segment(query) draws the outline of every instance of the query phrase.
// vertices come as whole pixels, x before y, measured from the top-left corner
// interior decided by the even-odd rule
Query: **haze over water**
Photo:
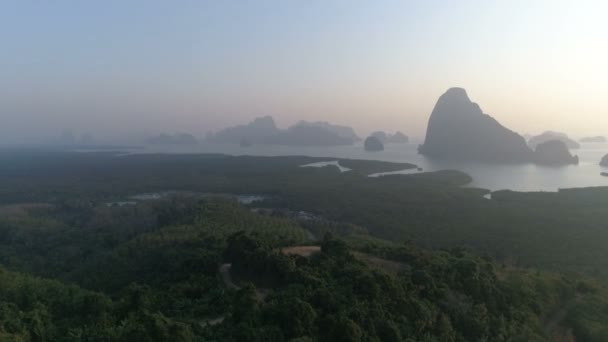
[[[608,135],[608,104],[606,97],[608,46],[606,42],[608,4],[603,1],[415,1],[258,1],[235,3],[216,1],[117,1],[90,2],[25,0],[0,3],[0,63],[4,72],[0,80],[0,144],[49,143],[65,130],[73,130],[77,137],[89,135],[102,144],[139,144],[148,137],[163,133],[186,132],[201,140],[208,132],[247,122],[257,116],[272,115],[282,128],[301,120],[321,120],[353,127],[363,137],[375,130],[401,131],[410,136],[423,135],[436,98],[452,86],[464,87],[483,110],[511,129],[522,134],[554,130],[577,136]],[[580,165],[551,168],[534,165],[494,165],[474,163],[434,162],[416,153],[417,144],[388,146],[384,153],[368,154],[359,146],[321,148],[256,146],[247,149],[203,143],[195,146],[170,148],[179,151],[264,155],[309,155],[413,162],[427,171],[452,168],[467,172],[474,177],[473,185],[493,189],[538,190],[603,185],[608,178],[600,177],[599,161],[606,150],[604,145],[585,145],[575,152],[581,159]]]
[[[415,141],[406,144],[386,144],[383,152],[366,152],[360,143],[349,146],[311,147],[302,147],[271,145],[256,145],[246,148],[231,144],[216,144],[204,142],[196,145],[176,146],[148,145],[141,149],[130,150],[131,153],[217,153],[232,155],[273,156],[291,156],[295,155],[333,158],[364,159],[411,163],[423,168],[423,172],[451,169],[458,170],[465,172],[473,178],[473,182],[468,186],[488,189],[493,191],[507,189],[517,191],[557,191],[558,189],[597,186],[608,186],[608,177],[602,177],[600,173],[608,170],[598,165],[599,161],[608,149],[608,144],[602,143],[582,144],[580,149],[572,150],[580,159],[579,165],[571,165],[554,167],[531,164],[502,164],[475,162],[461,162],[432,160],[418,153],[417,148],[419,142]]]

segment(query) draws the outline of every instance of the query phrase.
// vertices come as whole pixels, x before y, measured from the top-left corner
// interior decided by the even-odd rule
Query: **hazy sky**
[[[108,0],[100,1],[52,0],[7,0],[0,3],[0,140],[56,135],[66,128],[109,136],[186,131],[202,137],[207,131],[251,120],[254,116],[273,115],[281,127],[300,119],[324,120],[351,125],[362,134],[379,129],[391,131],[398,129],[412,135],[422,135],[436,98],[450,86],[463,86],[484,111],[519,133],[537,133],[546,129],[561,130],[573,135],[608,134],[608,6],[605,1],[359,1],[353,0],[199,1]]]

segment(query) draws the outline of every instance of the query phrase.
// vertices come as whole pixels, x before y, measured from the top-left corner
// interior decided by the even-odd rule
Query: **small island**
[[[384,150],[384,146],[382,142],[377,137],[373,136],[369,136],[369,137],[365,139],[364,146],[365,151],[374,152],[382,151]]]
[[[534,153],[535,161],[539,164],[545,165],[562,166],[560,165],[578,164],[579,160],[578,156],[574,156],[570,153],[566,144],[560,140],[548,140],[550,141],[543,142],[537,145]]]
[[[540,144],[549,141],[554,140],[558,140],[564,142],[568,149],[576,149],[580,148],[580,144],[573,140],[568,137],[565,133],[550,131],[546,131],[541,134],[533,137],[529,139],[528,143],[530,147],[534,149]]]

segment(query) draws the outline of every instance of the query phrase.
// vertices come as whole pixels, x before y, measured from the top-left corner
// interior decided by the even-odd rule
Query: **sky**
[[[20,142],[49,139],[67,129],[77,132],[90,132],[103,139],[119,139],[168,132],[187,132],[199,137],[227,126],[251,121],[256,116],[272,115],[282,128],[302,119],[321,120],[353,126],[362,136],[374,130],[401,131],[412,136],[424,136],[428,118],[438,97],[451,86],[464,87],[483,110],[516,132],[534,134],[551,129],[576,136],[608,134],[608,29],[606,1],[462,1],[259,0],[223,1],[115,0],[93,1],[61,0],[8,0],[0,2],[0,142]]]

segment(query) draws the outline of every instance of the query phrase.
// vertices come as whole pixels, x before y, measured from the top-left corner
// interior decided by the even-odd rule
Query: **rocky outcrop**
[[[570,153],[568,148],[566,144],[560,140],[551,140],[538,144],[534,153],[536,163],[546,165],[561,165],[578,164],[579,160],[578,156],[574,156]]]
[[[503,126],[492,117],[484,113],[476,103],[471,102],[465,90],[461,88],[451,88],[439,98],[430,117],[424,144],[419,147],[419,152],[427,156],[442,159],[465,160],[474,160],[507,163],[530,162],[534,159],[532,150],[528,147],[524,138]]]
[[[600,162],[600,165],[604,167],[608,167],[608,154],[604,156]]]
[[[377,137],[373,136],[369,136],[369,137],[365,139],[364,145],[364,149],[367,151],[373,152],[382,151],[384,150],[384,146],[383,144]]]
[[[602,136],[595,136],[591,137],[585,137],[580,139],[579,142],[584,143],[603,143],[607,142],[607,141],[606,137]]]
[[[539,135],[533,137],[529,139],[528,143],[531,148],[535,149],[537,145],[541,144],[541,143],[553,140],[559,140],[565,143],[566,147],[570,149],[576,149],[580,148],[580,144],[573,140],[569,138],[566,134],[558,132],[550,131],[546,131]]]

